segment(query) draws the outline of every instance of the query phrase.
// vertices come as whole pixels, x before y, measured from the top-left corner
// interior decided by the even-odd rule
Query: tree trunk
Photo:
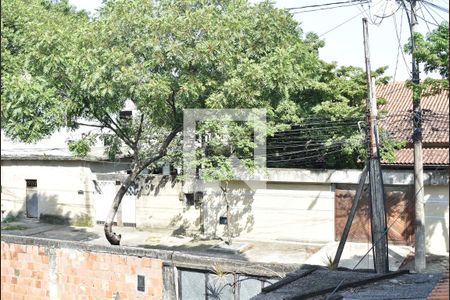
[[[116,233],[112,232],[112,228],[115,217],[122,200],[128,189],[137,177],[138,173],[136,172],[132,172],[121,185],[119,189],[116,194],[109,212],[105,222],[104,228],[105,236],[111,245],[120,245],[121,235]]]
[[[146,159],[142,164],[138,164],[137,159],[137,148],[135,148],[135,165],[133,168],[131,173],[122,184],[117,193],[112,204],[105,222],[104,229],[106,239],[110,242],[111,245],[120,245],[121,235],[113,232],[112,231],[113,222],[118,210],[122,200],[128,189],[135,180],[140,173],[151,164],[157,161],[166,155],[168,146],[175,137],[177,133],[181,131],[182,127],[172,129],[164,141],[161,146],[158,154],[153,157]],[[140,134],[139,132],[138,137],[139,139]],[[133,146],[137,147],[137,144]]]

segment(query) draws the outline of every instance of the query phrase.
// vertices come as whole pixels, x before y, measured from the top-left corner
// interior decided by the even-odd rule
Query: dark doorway
[[[33,179],[26,179],[26,216],[30,218],[38,218],[38,201],[37,184],[37,180]]]

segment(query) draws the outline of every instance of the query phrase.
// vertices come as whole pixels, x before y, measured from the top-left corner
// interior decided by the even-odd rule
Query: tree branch
[[[134,144],[135,144],[136,150],[142,133],[144,117],[144,114],[141,114],[140,122],[138,130]]]
[[[172,92],[168,99],[166,99],[167,104],[171,107],[173,115],[174,120],[172,121],[176,122],[176,111],[175,100],[176,92],[173,88],[172,91]]]
[[[158,153],[154,156],[145,160],[140,166],[139,165],[138,172],[140,172],[150,165],[152,163],[160,159],[166,155],[168,147],[177,134],[182,130],[182,127],[177,127],[172,130],[166,138],[162,144]]]
[[[106,127],[110,129],[120,138],[124,141],[126,145],[128,145],[134,152],[136,149],[133,142],[130,140],[122,130],[119,125],[115,122],[114,121],[110,115],[106,113],[107,119],[108,117],[109,122],[105,122],[107,126]],[[115,127],[115,128],[111,125],[112,123]]]
[[[92,127],[99,128],[103,128],[107,127],[105,125],[91,124],[90,124],[79,122],[76,121],[75,124],[78,125]]]
[[[135,146],[134,153],[134,157],[135,163],[137,163],[140,150],[139,147],[139,140],[140,140],[143,128],[144,116],[143,112],[141,115],[138,131],[134,142],[134,148]]]

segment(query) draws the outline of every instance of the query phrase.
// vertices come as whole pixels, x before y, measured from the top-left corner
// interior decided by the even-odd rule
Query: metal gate
[[[387,226],[390,226],[388,234],[389,241],[394,244],[414,245],[414,211],[415,211],[413,186],[385,186],[386,198]],[[342,184],[336,186],[335,197],[335,239],[340,240],[355,194],[356,185],[346,185]],[[368,204],[368,192],[365,191],[359,203],[357,211],[348,237],[348,241],[361,242],[371,241],[370,212],[370,208]]]

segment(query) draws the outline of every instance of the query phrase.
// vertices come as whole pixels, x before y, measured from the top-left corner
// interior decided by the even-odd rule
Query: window
[[[122,121],[130,121],[132,118],[132,111],[128,111],[128,110],[126,111],[120,111],[119,115],[119,119]]]
[[[137,275],[137,290],[143,292],[145,292],[145,276],[141,275]]]
[[[37,180],[35,179],[26,179],[26,187],[29,188],[37,187]]]

